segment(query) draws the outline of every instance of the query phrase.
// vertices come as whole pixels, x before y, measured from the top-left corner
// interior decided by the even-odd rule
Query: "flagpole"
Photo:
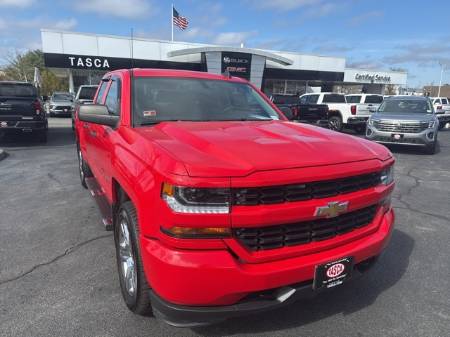
[[[173,43],[174,39],[174,35],[173,22],[173,10],[174,6],[172,3],[171,10],[171,40]]]

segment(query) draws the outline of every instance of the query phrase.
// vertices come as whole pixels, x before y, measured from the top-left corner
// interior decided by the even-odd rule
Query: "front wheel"
[[[131,201],[126,201],[120,207],[115,217],[114,236],[116,251],[116,256],[121,290],[123,298],[128,308],[134,313],[147,316],[151,314],[151,309],[149,292],[150,288],[148,284],[144,273],[139,246],[139,229],[137,216],[135,208]]]
[[[340,132],[343,128],[343,124],[342,119],[340,116],[331,116],[329,119],[329,128],[332,130]]]
[[[425,151],[427,154],[434,155],[436,152],[437,144],[437,140],[435,140],[432,144],[427,146]]]

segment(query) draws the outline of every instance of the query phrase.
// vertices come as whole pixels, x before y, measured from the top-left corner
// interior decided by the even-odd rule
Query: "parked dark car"
[[[294,95],[272,95],[271,98],[274,104],[284,113],[286,117],[290,120],[311,124],[316,124],[321,126],[328,127],[328,106],[325,104],[316,104],[312,105],[305,101],[302,101],[298,96]]]
[[[13,133],[31,133],[36,135],[37,139],[41,142],[47,142],[48,121],[36,88],[32,84],[24,82],[0,81],[0,134],[5,135]]]

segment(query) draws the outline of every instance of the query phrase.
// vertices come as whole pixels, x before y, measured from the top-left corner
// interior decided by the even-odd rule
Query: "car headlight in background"
[[[373,119],[369,118],[368,121],[368,125],[371,125],[372,127],[373,123]]]
[[[428,128],[434,128],[435,122],[434,120],[430,121],[428,124]]]
[[[201,214],[225,214],[230,212],[230,197],[231,193],[230,189],[224,188],[204,188],[182,187],[174,186],[164,182],[162,189],[162,198],[173,211],[178,213]]]
[[[381,173],[380,182],[385,185],[387,185],[391,184],[394,180],[394,168],[392,164],[391,166],[390,166],[382,171]]]

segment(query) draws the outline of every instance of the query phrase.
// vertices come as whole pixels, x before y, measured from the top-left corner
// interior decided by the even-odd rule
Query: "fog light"
[[[371,136],[373,132],[370,128],[367,128],[366,133],[367,136]]]
[[[392,206],[390,205],[392,204],[391,195],[388,196],[381,200],[380,204],[383,210],[383,213],[386,213],[390,211]]]
[[[431,132],[427,134],[427,137],[431,140],[435,139],[434,138],[434,132]]]

